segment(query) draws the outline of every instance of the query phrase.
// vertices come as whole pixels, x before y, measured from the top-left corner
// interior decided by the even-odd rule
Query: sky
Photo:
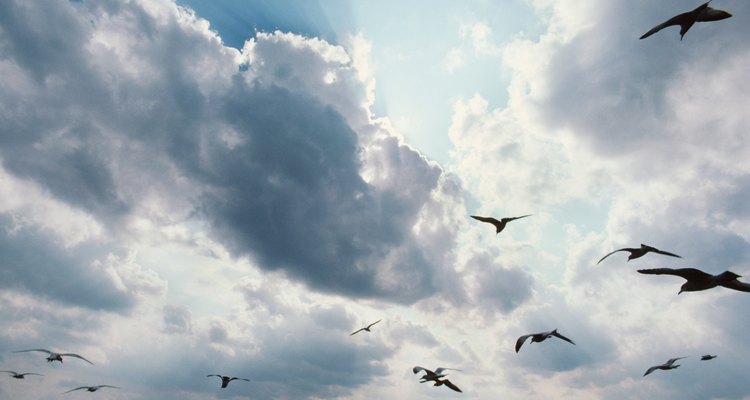
[[[679,294],[682,278],[638,274],[637,269],[694,267],[715,274],[728,270],[750,276],[750,161],[750,84],[746,75],[750,64],[750,4],[737,0],[715,0],[710,6],[732,12],[731,19],[695,24],[681,41],[676,26],[639,41],[648,29],[699,4],[678,0],[540,0],[395,2],[324,1],[62,0],[44,2],[0,1],[0,294],[0,369],[44,375],[0,379],[0,398],[238,399],[749,399],[748,294],[723,288]],[[455,368],[448,377],[463,393],[419,382],[413,366]],[[681,255],[677,258],[651,254],[628,262],[626,251],[596,262],[610,251],[643,243]],[[553,339],[513,349],[519,336],[554,329],[576,343]],[[528,215],[500,233],[469,215],[504,217]],[[48,365],[38,348],[81,354],[95,366],[71,357]],[[678,369],[642,376],[649,367],[683,356]],[[246,378],[223,389],[211,373]],[[93,393],[64,391],[89,385],[113,385]],[[381,319],[369,332],[351,333]],[[702,354],[718,354],[715,360],[699,361]]]

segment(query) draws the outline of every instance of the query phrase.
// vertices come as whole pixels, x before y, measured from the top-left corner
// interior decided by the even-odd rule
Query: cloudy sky
[[[714,274],[727,270],[750,276],[750,79],[750,3],[738,0],[715,0],[711,6],[732,12],[732,19],[694,25],[681,42],[676,26],[639,41],[650,27],[699,4],[681,0],[346,1],[5,0],[0,7],[0,369],[44,374],[20,380],[0,378],[0,399],[49,399],[78,386],[108,384],[121,388],[69,393],[65,398],[136,399],[645,399],[750,399],[749,294],[722,288],[678,295],[681,277],[638,275],[636,269],[697,267]],[[464,393],[419,383],[412,366],[458,368],[449,377]],[[682,259],[650,254],[628,263],[625,251],[595,263],[610,251],[643,243],[679,254]],[[513,350],[518,336],[557,328],[577,345],[554,339]],[[474,214],[500,217],[533,214],[496,235],[492,226],[468,218]],[[47,365],[41,352],[15,353],[34,347],[81,354],[96,366],[74,359]],[[647,368],[684,355],[681,368],[641,377]],[[248,378],[223,389],[212,373]],[[349,334],[381,318],[370,333]],[[720,355],[714,361],[698,361],[706,353]]]

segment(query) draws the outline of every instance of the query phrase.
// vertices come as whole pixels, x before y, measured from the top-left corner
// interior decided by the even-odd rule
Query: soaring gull
[[[526,340],[531,336],[531,342],[542,342],[550,337],[554,336],[575,345],[573,341],[557,332],[557,329],[551,330],[553,331],[532,334],[524,335],[518,338],[515,347],[515,351],[518,353],[520,349]]]
[[[249,379],[234,377],[225,376],[216,374],[211,374],[206,376],[209,377],[215,376],[220,378],[222,382],[221,383],[221,388],[226,388],[231,381],[236,380],[241,380],[250,382],[250,380]]]
[[[73,357],[78,358],[87,362],[93,365],[93,363],[81,356],[77,354],[69,353],[57,353],[44,349],[30,349],[26,350],[15,351],[18,353],[21,352],[30,352],[34,351],[48,353],[48,357],[45,359],[49,362],[58,361],[62,363],[63,361],[63,357]]]
[[[516,217],[508,217],[498,220],[492,217],[485,217],[472,215],[471,218],[475,219],[479,221],[489,223],[495,226],[496,230],[496,234],[498,234],[505,229],[507,223],[518,219],[527,217],[533,215],[531,214],[527,215]]]
[[[364,331],[371,332],[370,328],[374,325],[381,321],[382,321],[382,319],[368,325],[367,327],[361,328],[358,330],[350,334],[350,336],[362,331]]]
[[[687,358],[685,357],[677,357],[679,358],[675,358],[669,359],[666,363],[659,365],[653,366],[648,369],[643,376],[645,376],[649,374],[658,369],[664,370],[668,370],[677,368],[681,365],[673,365],[675,361],[679,360],[680,359]]]
[[[722,20],[730,17],[733,15],[725,11],[714,9],[709,6],[710,1],[709,1],[691,11],[680,14],[656,26],[640,37],[641,40],[648,37],[664,28],[674,25],[681,25],[680,34],[681,40],[688,30],[697,22],[704,22]]]
[[[678,294],[683,292],[700,291],[710,289],[717,286],[721,286],[739,291],[750,292],[750,284],[738,281],[739,275],[729,271],[716,275],[712,275],[694,268],[673,269],[669,268],[659,268],[655,269],[644,269],[638,270],[639,273],[660,275],[663,274],[679,276],[687,280],[682,286]]]
[[[669,256],[683,258],[679,255],[664,251],[658,249],[641,243],[641,248],[622,248],[611,252],[602,257],[597,263],[598,264],[611,255],[618,252],[622,251],[626,251],[630,253],[627,260],[628,261],[639,258],[650,252],[656,253]]]

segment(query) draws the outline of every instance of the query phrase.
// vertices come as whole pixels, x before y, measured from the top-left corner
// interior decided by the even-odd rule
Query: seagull
[[[640,37],[641,40],[648,37],[664,28],[674,25],[681,25],[680,34],[681,40],[688,30],[692,27],[694,23],[699,22],[717,21],[731,17],[733,15],[725,11],[714,9],[709,6],[710,1],[709,1],[691,11],[680,14],[656,26]]]
[[[222,382],[221,384],[221,388],[226,388],[231,381],[236,380],[241,380],[250,382],[250,380],[249,379],[234,377],[225,376],[216,374],[207,375],[207,377],[209,377],[216,376],[220,378]]]
[[[717,357],[717,355],[713,355],[707,354],[708,355],[704,355],[701,357],[701,361],[704,361],[711,360]]]
[[[437,382],[441,378],[447,376],[442,372],[447,370],[462,371],[458,369],[448,368],[442,367],[438,368],[434,371],[418,366],[414,366],[412,370],[414,374],[420,373],[418,372],[423,371],[426,373],[420,379],[420,384],[429,381],[433,381]]]
[[[112,388],[118,388],[119,390],[119,387],[108,385],[100,385],[96,386],[82,386],[68,391],[63,393],[64,394],[74,391],[85,389],[89,392],[95,392],[100,389],[105,387]]]
[[[553,331],[532,334],[524,335],[518,338],[515,347],[516,352],[518,353],[521,347],[528,338],[531,337],[531,342],[541,342],[547,339],[552,336],[554,336],[566,341],[574,345],[576,344],[573,341],[557,332],[557,329],[551,330]]]
[[[738,281],[737,278],[741,276],[727,270],[719,275],[712,275],[694,268],[673,269],[669,268],[659,268],[655,269],[644,269],[638,270],[639,273],[646,274],[654,274],[659,275],[663,274],[680,276],[688,281],[682,285],[678,294],[684,292],[708,290],[717,286],[721,286],[739,291],[750,292],[750,284]]]
[[[12,378],[19,379],[25,379],[26,374],[27,375],[32,375],[43,376],[43,375],[36,373],[26,372],[28,373],[18,373],[14,371],[6,370],[0,370],[0,372],[4,372],[9,373]]]
[[[418,374],[420,371],[424,371],[426,373],[420,379],[420,383],[424,383],[430,381],[434,381],[433,386],[440,386],[444,385],[457,392],[462,392],[461,389],[447,379],[439,379],[445,377],[444,371],[449,370],[462,371],[458,369],[440,367],[433,371],[419,366],[415,366],[412,370],[414,374]]]
[[[645,376],[651,373],[657,369],[667,370],[674,369],[680,366],[681,365],[673,365],[675,361],[679,360],[680,359],[687,358],[685,357],[677,357],[679,358],[675,358],[669,359],[666,363],[659,365],[650,367],[645,373],[643,376]]]
[[[661,254],[674,257],[682,258],[681,256],[668,252],[660,250],[650,246],[643,244],[642,243],[640,248],[625,248],[619,249],[609,253],[600,259],[597,264],[601,263],[604,259],[617,252],[626,251],[630,253],[627,261],[634,259],[639,258],[650,252]]]
[[[57,353],[44,349],[30,349],[26,350],[15,351],[16,353],[23,352],[29,352],[33,351],[44,352],[50,355],[45,359],[49,362],[58,361],[62,363],[63,361],[63,357],[70,356],[68,357],[73,357],[81,359],[93,365],[93,363],[81,356],[77,354],[69,353]]]
[[[514,220],[527,217],[533,215],[531,214],[528,215],[525,215],[517,217],[507,217],[500,220],[490,217],[484,217],[472,215],[471,218],[494,225],[496,228],[496,235],[503,231],[507,223]]]
[[[372,323],[366,327],[360,329],[350,334],[350,336],[351,336],[359,332],[364,331],[371,332],[370,328],[374,325],[381,321],[382,321],[382,319]]]

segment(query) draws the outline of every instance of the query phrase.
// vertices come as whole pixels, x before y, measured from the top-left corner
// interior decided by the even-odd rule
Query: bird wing
[[[570,343],[575,345],[575,343],[570,339],[564,336],[556,331],[554,331],[551,333],[554,337],[555,336]]]
[[[665,28],[674,25],[682,25],[685,21],[685,20],[691,16],[691,12],[686,12],[673,17],[666,21],[654,27],[650,30],[641,36],[640,39],[644,39]]]
[[[530,216],[532,216],[532,214],[528,214],[530,215],[525,215],[516,217],[512,217],[502,218],[502,221],[507,222],[508,222],[519,219],[524,218]]]
[[[365,330],[365,328],[361,328],[357,330],[350,334],[350,336],[351,336],[361,331]]]
[[[524,335],[518,338],[515,347],[515,352],[516,350],[517,354],[521,347],[527,339],[531,336],[533,336],[533,334],[527,334],[529,335]]]
[[[96,387],[101,388],[105,388],[103,387],[112,388],[119,388],[117,389],[121,388],[119,387],[108,385],[99,385]]]
[[[250,382],[249,381],[251,380],[244,378],[232,377],[230,380],[230,381],[235,380],[241,380]]]
[[[679,357],[677,358],[673,358],[668,360],[665,365],[666,365],[670,366],[674,364],[674,362],[675,362],[680,359],[687,358],[685,357]]]
[[[680,258],[682,258],[682,257],[676,254],[660,250],[649,246],[649,250],[656,253],[669,256]]]
[[[60,354],[60,356],[68,356],[78,358],[83,360],[93,365],[95,365],[94,364],[85,358],[77,354],[69,353],[62,353],[64,354]]]
[[[712,7],[708,7],[699,13],[696,19],[696,22],[704,22],[715,21],[724,19],[728,18],[732,16],[731,14],[725,11],[711,8]]]
[[[84,389],[88,389],[91,387],[87,386],[83,386],[73,389],[70,390],[63,393],[63,394],[78,390]]]
[[[473,218],[480,221],[484,222],[489,223],[496,227],[496,229],[500,229],[502,228],[504,224],[500,221],[496,219],[491,217],[471,216]]]
[[[424,368],[420,366],[414,366],[412,370],[415,375],[421,371],[424,371],[429,374],[434,374],[434,372],[428,369]]]
[[[15,351],[16,353],[21,352],[28,352],[37,351],[46,353],[51,355],[52,353],[51,351],[44,349],[30,349],[26,350]]]
[[[15,371],[5,370],[0,370],[0,372],[4,372],[16,375],[17,375],[19,374]]]
[[[443,371],[449,370],[460,371],[462,370],[458,369],[441,367],[439,368],[438,368],[433,372],[437,375],[441,375]]]
[[[661,366],[653,366],[649,368],[648,369],[644,374],[643,376],[645,376],[651,373],[660,367]]]
[[[374,322],[367,326],[368,330],[370,328],[374,325],[382,321],[382,320],[383,319],[379,320],[375,322]]]
[[[454,384],[448,380],[446,379],[447,380],[442,380],[441,382],[453,390],[458,392],[462,392],[463,391]]]
[[[215,376],[221,378],[223,378],[222,375],[212,374],[206,376],[209,377]]]
[[[621,249],[615,250],[607,254],[600,259],[597,263],[597,264],[601,263],[604,259],[617,252],[624,251],[629,251],[633,249],[627,248],[623,248]]]
[[[652,274],[659,275],[663,274],[679,276],[687,280],[696,279],[703,279],[711,277],[711,275],[697,269],[693,268],[683,268],[679,269],[663,268],[657,268],[655,269],[644,269],[636,270],[640,273],[645,274]]]
[[[724,283],[719,284],[721,285],[721,286],[739,291],[750,292],[750,284],[742,282],[738,280],[735,279]]]

